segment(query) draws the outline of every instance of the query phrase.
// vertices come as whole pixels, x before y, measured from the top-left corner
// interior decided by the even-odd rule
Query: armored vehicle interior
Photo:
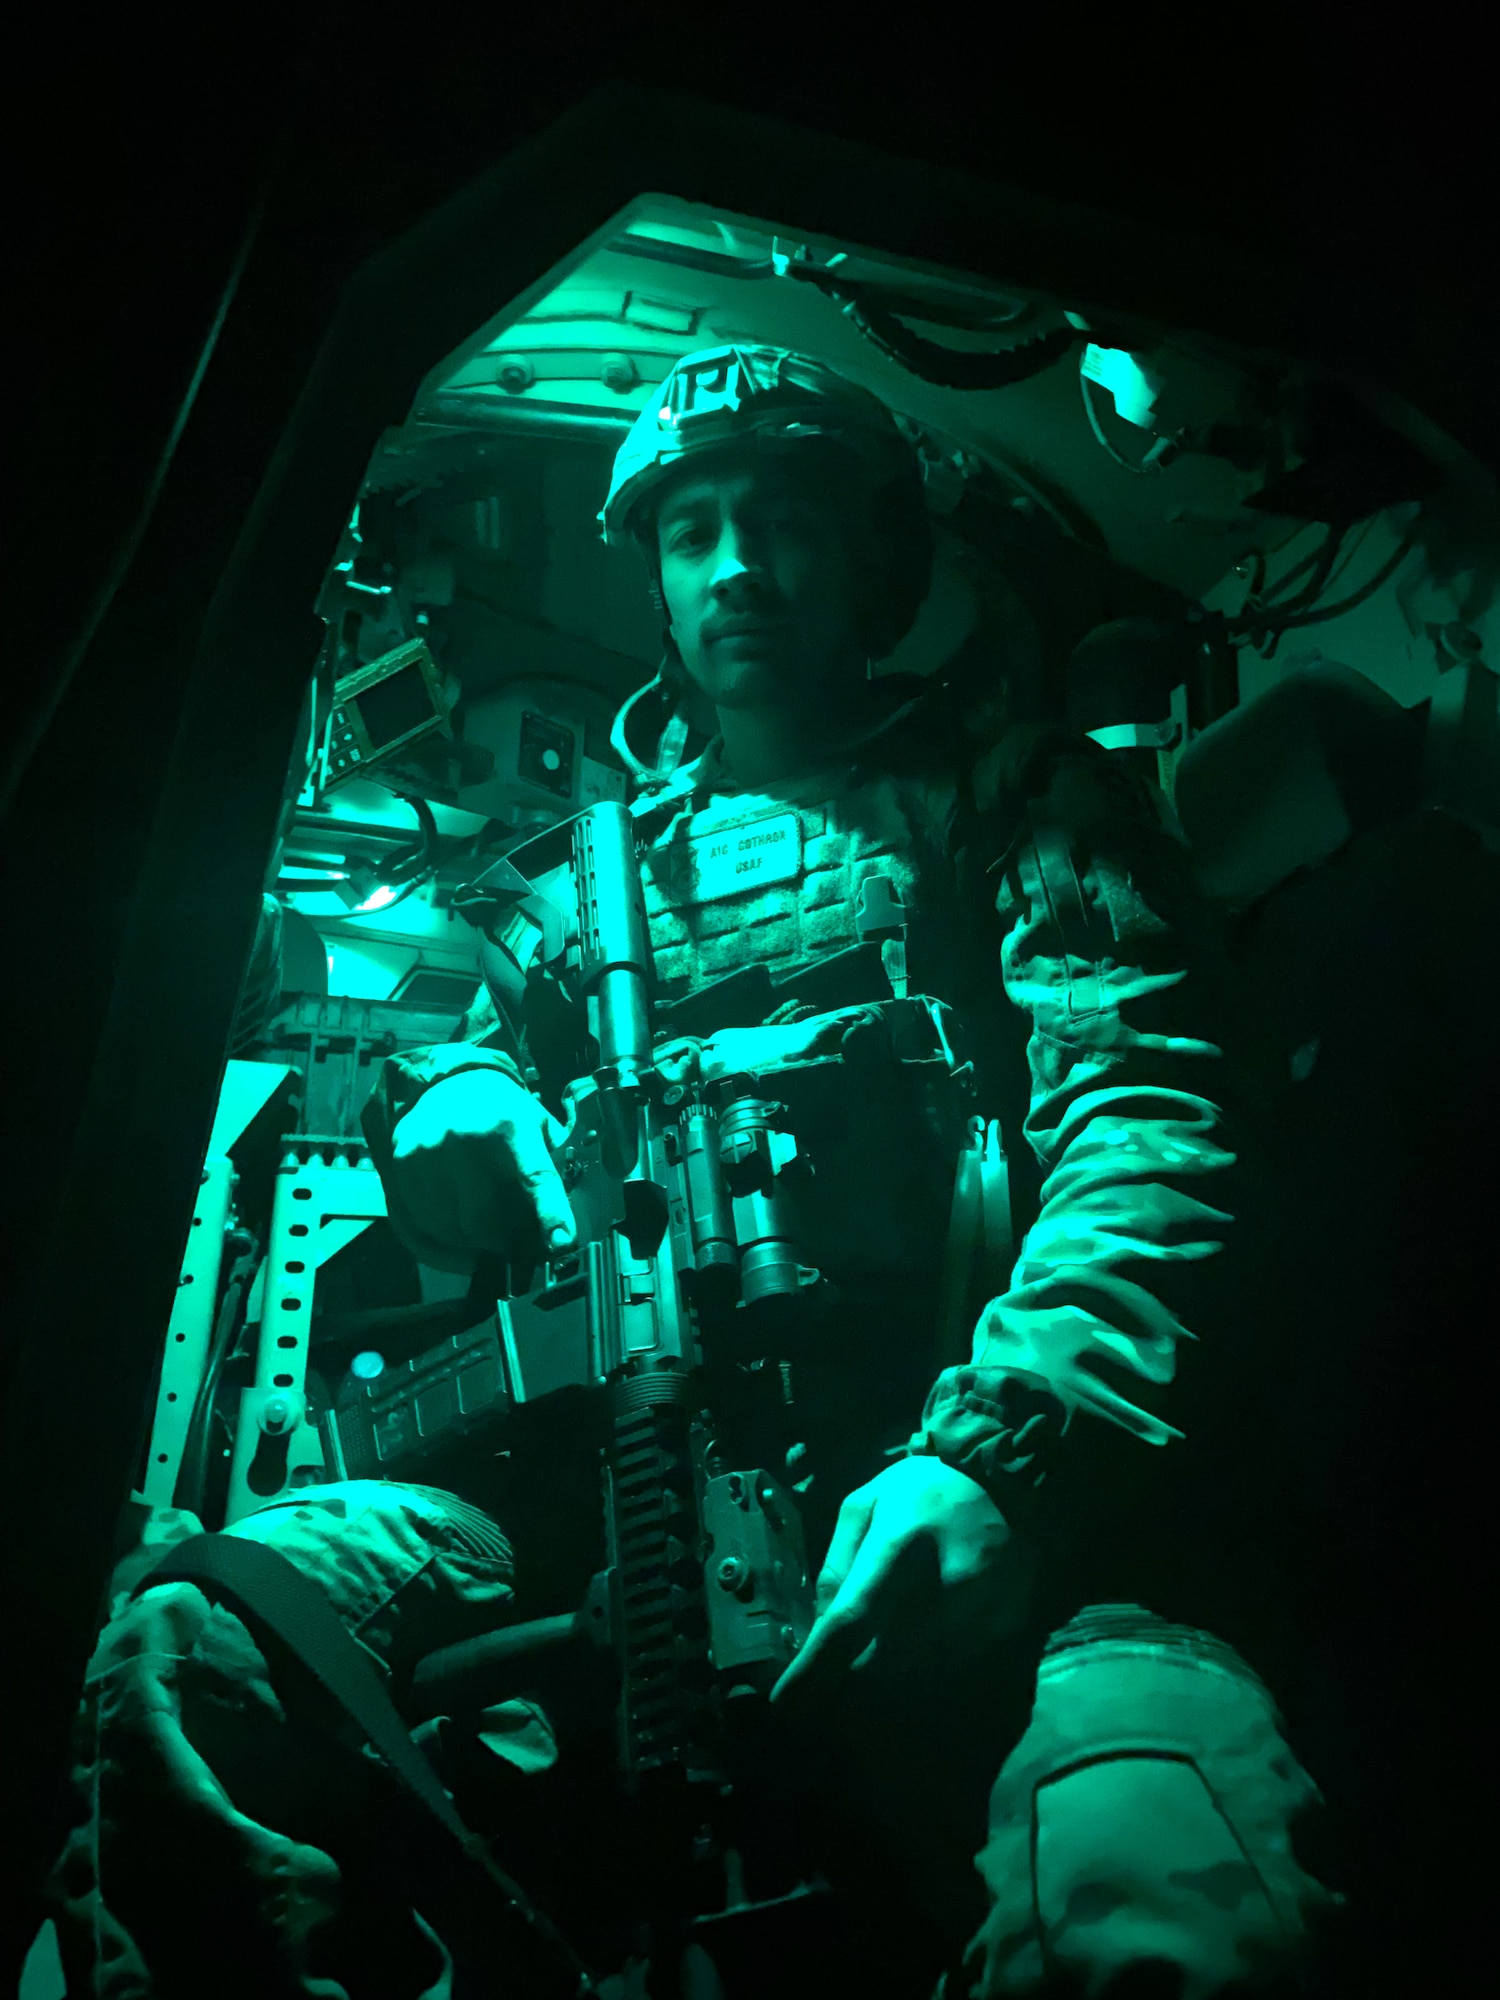
[[[604,545],[597,521],[615,448],[681,355],[713,346],[772,345],[812,353],[885,399],[920,451],[938,554],[933,586],[913,628],[877,671],[958,676],[971,712],[1026,713],[1067,723],[1154,776],[1177,814],[1207,888],[1232,914],[1336,861],[1399,793],[1446,809],[1497,852],[1500,521],[1492,472],[1424,410],[1361,367],[1155,319],[1086,288],[1077,296],[818,233],[797,213],[752,214],[643,194],[428,369],[400,418],[374,436],[339,539],[318,551],[320,644],[298,669],[307,687],[264,891],[280,910],[280,964],[257,1006],[243,993],[193,1213],[177,1218],[182,1263],[141,1425],[130,1515],[182,1507],[216,1529],[298,1485],[336,1477],[330,1413],[360,1398],[390,1450],[370,1466],[449,1486],[503,1385],[491,1365],[493,1309],[462,1275],[420,1266],[396,1241],[359,1118],[384,1055],[454,1037],[478,987],[480,937],[467,888],[489,866],[598,801],[627,797],[629,750],[616,713],[657,670],[662,635],[639,564]],[[533,1619],[571,1609],[593,1494],[533,1491],[531,1533],[560,1556],[529,1560],[520,1611]],[[1326,1024],[1288,1006],[1287,1063],[1310,1074]],[[1017,1228],[1036,1192],[1019,1167]]]
[[[1298,360],[909,262],[758,219],[659,197],[636,203],[611,229],[431,370],[403,422],[379,437],[317,605],[327,633],[304,716],[270,888],[285,913],[280,1003],[229,1070],[211,1156],[239,1165],[230,1210],[256,1245],[253,1277],[227,1316],[217,1256],[223,1207],[189,1241],[195,1284],[180,1294],[140,1477],[146,1499],[233,1518],[288,1481],[323,1477],[316,1425],[331,1401],[467,1327],[466,1280],[414,1265],[391,1236],[372,1177],[340,1175],[369,1199],[324,1215],[315,1258],[289,1291],[266,1236],[277,1147],[343,1166],[363,1157],[358,1115],[383,1052],[450,1037],[477,988],[479,932],[461,916],[464,887],[489,863],[597,800],[624,797],[627,774],[610,732],[616,711],[657,669],[661,636],[639,566],[605,547],[596,523],[614,449],[676,359],[693,349],[747,342],[814,353],[885,398],[919,441],[940,556],[919,620],[880,670],[938,674],[966,663],[975,701],[1019,698],[1150,764],[1169,797],[1188,757],[1187,830],[1225,897],[1244,900],[1334,851],[1359,823],[1358,779],[1299,768],[1257,818],[1210,754],[1249,708],[1282,690],[1275,729],[1349,733],[1352,764],[1388,757],[1406,719],[1433,765],[1450,730],[1467,808],[1485,821],[1475,746],[1494,722],[1497,548],[1488,475],[1414,409]],[[1194,645],[1156,664],[1080,642],[1123,619],[1182,627]],[[253,1479],[244,1427],[271,1398],[282,1431]],[[1308,720],[1326,689],[1342,721]]]

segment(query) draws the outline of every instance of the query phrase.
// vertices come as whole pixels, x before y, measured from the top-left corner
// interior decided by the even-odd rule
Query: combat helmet
[[[868,637],[873,658],[888,652],[912,624],[931,583],[933,549],[923,493],[921,461],[914,441],[882,399],[814,357],[771,346],[733,344],[689,353],[675,364],[634,423],[615,456],[608,494],[598,517],[604,539],[611,547],[637,547],[646,560],[654,602],[665,616],[653,528],[655,506],[664,485],[686,460],[734,446],[791,453],[812,444],[849,453],[862,466],[882,551]],[[624,750],[623,710],[615,746]]]

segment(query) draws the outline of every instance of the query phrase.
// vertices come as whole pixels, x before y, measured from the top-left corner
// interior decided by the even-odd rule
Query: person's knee
[[[1035,1911],[1050,1971],[1086,1994],[1156,1989],[1187,2000],[1246,1989],[1264,1991],[1295,1962],[1295,1938],[1275,1909],[1265,1883],[1192,1762],[1125,1756],[1088,1764],[1037,1787],[1034,1802],[1033,1884]]]
[[[1053,1646],[1043,1664],[1031,1725],[1000,1774],[991,1798],[989,1840],[977,1862],[991,1895],[991,1911],[969,1952],[975,2000],[1015,1994],[1172,1995],[1174,2000],[1298,1991],[1322,1915],[1338,1901],[1300,1866],[1292,1850],[1293,1823],[1318,1794],[1281,1737],[1274,1706],[1256,1678],[1216,1643],[1138,1615],[1138,1628]]]

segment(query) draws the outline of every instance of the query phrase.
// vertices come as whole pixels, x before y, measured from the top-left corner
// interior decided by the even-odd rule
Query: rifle
[[[516,1409],[565,1390],[587,1389],[604,1407],[603,1493],[607,1565],[577,1615],[501,1631],[428,1660],[420,1677],[431,1686],[474,1666],[588,1636],[613,1648],[618,1670],[618,1751],[626,1788],[658,1803],[684,1861],[667,1901],[701,1905],[702,1860],[723,1857],[733,1905],[744,1906],[733,1827],[744,1752],[771,1686],[805,1639],[814,1615],[807,1559],[794,1496],[734,1429],[782,1401],[788,1374],[778,1357],[797,1303],[819,1290],[819,1274],[803,1264],[789,1228],[781,1179],[798,1157],[784,1114],[749,1075],[669,1085],[653,1064],[652,959],[632,817],[609,801],[571,821],[571,871],[577,899],[576,974],[598,1063],[567,1091],[569,1124],[560,1164],[577,1223],[577,1249],[547,1261],[480,1326],[344,1397],[322,1421],[326,1460],[337,1477],[377,1476]],[[508,862],[512,897],[533,888]]]

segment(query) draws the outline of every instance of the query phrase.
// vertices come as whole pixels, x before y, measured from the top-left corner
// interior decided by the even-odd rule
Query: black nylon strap
[[[1023,885],[1034,901],[1044,901],[1063,945],[1068,1014],[1073,1018],[1098,1014],[1104,1007],[1104,992],[1098,969],[1098,952],[1089,913],[1066,832],[1054,825],[1033,825],[1031,842],[1021,848],[1018,859]]]
[[[268,1633],[292,1654],[361,1731],[404,1789],[422,1804],[502,1896],[567,1977],[566,1991],[581,1995],[595,1992],[585,1967],[555,1927],[465,1825],[424,1754],[413,1741],[379,1673],[312,1579],[284,1556],[264,1544],[236,1536],[205,1534],[178,1543],[134,1586],[133,1597],[164,1582],[187,1581],[243,1618],[253,1634]]]
[[[237,1612],[242,1609],[291,1651],[351,1718],[408,1791],[433,1813],[456,1840],[468,1841],[468,1832],[428,1761],[413,1742],[375,1666],[348,1631],[316,1584],[284,1556],[266,1545],[245,1538],[204,1534],[178,1544],[139,1583],[134,1594],[166,1581],[190,1581]]]

